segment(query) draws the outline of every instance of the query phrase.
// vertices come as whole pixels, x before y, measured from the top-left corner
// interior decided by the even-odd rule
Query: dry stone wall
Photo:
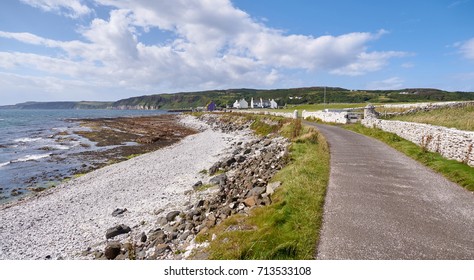
[[[329,112],[321,111],[309,112],[304,110],[302,113],[303,120],[311,117],[319,119],[325,122],[337,123],[346,124],[349,122],[348,115],[348,111],[338,112],[327,111]]]
[[[426,124],[378,119],[372,107],[365,110],[365,118],[361,123],[367,127],[376,128],[389,132],[394,133],[401,137],[414,143],[430,151],[439,153],[444,157],[466,163],[471,166],[474,166],[474,132],[454,129]]]
[[[241,113],[258,114],[270,115],[274,116],[278,116],[288,118],[295,118],[295,112],[296,112],[297,115],[297,111],[290,113],[280,112],[267,111],[255,110],[239,110],[235,112],[237,112]]]

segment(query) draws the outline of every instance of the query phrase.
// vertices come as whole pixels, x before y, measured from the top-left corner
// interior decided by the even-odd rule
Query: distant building
[[[248,102],[244,99],[239,100],[241,101],[237,100],[235,101],[233,105],[233,108],[246,109],[249,107],[248,104]]]
[[[207,104],[206,109],[207,107],[207,111],[211,111],[211,112],[215,110],[216,110],[216,105],[212,100],[211,102]]]
[[[258,98],[255,102],[252,97],[250,108],[270,108],[274,109],[278,108],[278,104],[273,100],[275,99],[269,100],[263,100],[261,97],[258,101]]]

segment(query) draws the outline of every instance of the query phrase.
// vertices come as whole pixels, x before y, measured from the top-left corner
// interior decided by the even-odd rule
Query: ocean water
[[[72,132],[80,129],[78,122],[70,121],[74,119],[132,116],[159,115],[168,112],[160,110],[36,110],[14,110],[0,110],[0,203],[19,198],[29,193],[28,187],[47,187],[44,182],[52,182],[56,177],[59,181],[71,168],[84,166],[88,164],[71,155],[105,148],[99,148],[92,142],[75,134],[68,136],[60,132]]]

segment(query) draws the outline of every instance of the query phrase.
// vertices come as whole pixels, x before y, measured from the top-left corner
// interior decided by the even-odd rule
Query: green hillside
[[[279,106],[309,104],[320,104],[324,102],[324,87],[308,87],[304,88],[280,89],[261,90],[257,89],[236,89],[173,93],[174,94],[158,94],[127,98],[114,102],[29,102],[8,106],[0,106],[0,109],[101,109],[109,108],[130,109],[186,109],[204,106],[211,101],[215,102],[218,107],[232,106],[235,100],[245,98],[249,103],[251,98],[258,99],[275,99]],[[326,87],[326,103],[373,103],[428,102],[474,100],[474,92],[449,92],[436,89],[427,89],[377,90],[352,90],[336,87]]]
[[[0,106],[0,109],[105,109],[112,106],[113,102],[100,102],[84,101],[79,102],[29,102],[21,103],[14,105],[4,106]]]
[[[166,109],[180,109],[194,107],[205,106],[209,101],[214,101],[218,107],[222,107],[231,106],[238,99],[244,98],[249,102],[251,98],[274,99],[281,106],[295,104],[315,104],[324,102],[324,87],[308,87],[306,88],[280,89],[263,90],[251,89],[237,89],[204,91],[169,94],[160,94],[134,97],[117,101],[112,105],[115,107]],[[328,87],[326,90],[326,102],[333,103],[367,103],[414,102],[423,101],[433,102],[444,101],[467,100],[474,100],[474,92],[450,92],[433,89],[405,89],[393,91],[369,90],[353,91],[336,87]]]

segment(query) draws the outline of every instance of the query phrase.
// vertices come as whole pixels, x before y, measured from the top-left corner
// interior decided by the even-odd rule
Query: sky
[[[255,88],[262,89],[316,86],[335,86],[350,89],[396,89],[420,87],[436,88],[453,91],[474,91],[474,0],[398,1],[380,0],[353,1],[345,0],[319,1],[315,0],[93,0],[1,0],[0,5],[0,105],[12,104],[28,101],[112,101],[133,96],[161,93],[236,88]]]

